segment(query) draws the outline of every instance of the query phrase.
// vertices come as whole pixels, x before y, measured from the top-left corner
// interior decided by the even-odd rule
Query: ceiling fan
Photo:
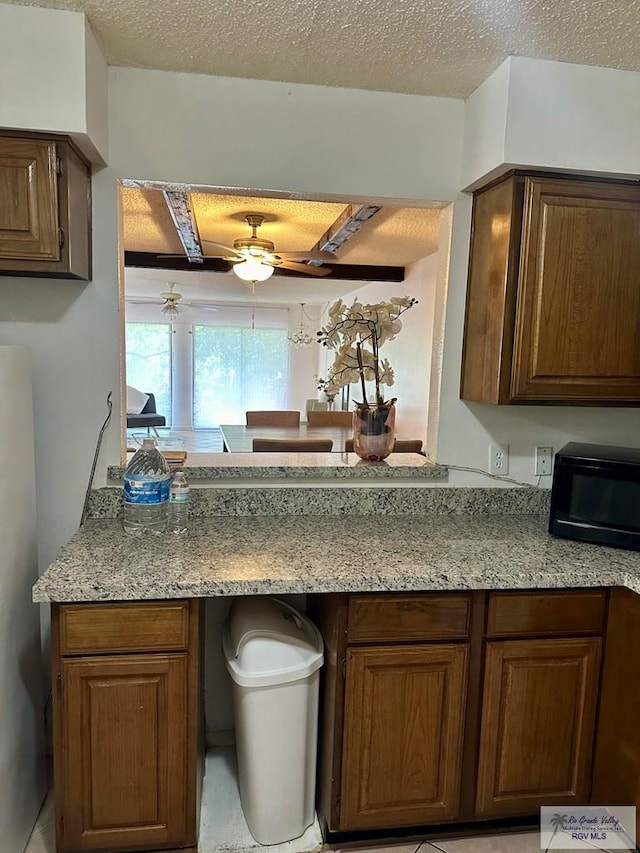
[[[326,262],[336,261],[336,256],[331,252],[315,250],[286,252],[277,252],[272,241],[260,239],[257,235],[257,231],[266,218],[260,214],[246,214],[245,219],[252,231],[251,236],[234,240],[232,247],[214,241],[203,239],[202,242],[215,247],[220,251],[206,257],[220,257],[233,263],[233,271],[240,278],[248,282],[266,281],[273,273],[274,269],[281,268],[312,276],[324,276],[330,274],[331,270],[317,266],[310,266],[300,262],[307,260]]]
[[[140,305],[145,304],[157,304],[162,305],[161,312],[170,316],[174,316],[182,312],[184,306],[214,311],[218,311],[217,307],[204,301],[199,301],[191,300],[182,302],[183,298],[182,294],[174,290],[175,283],[170,283],[168,291],[163,291],[157,297],[131,296],[133,297],[126,296],[124,300],[130,304]]]

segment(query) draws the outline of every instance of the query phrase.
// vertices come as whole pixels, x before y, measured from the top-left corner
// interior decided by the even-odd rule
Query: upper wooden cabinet
[[[90,173],[88,165],[69,141],[62,139],[23,138],[12,135],[0,135],[0,274],[7,275],[48,277],[90,280],[91,274],[90,229]]]
[[[515,174],[474,195],[471,253],[467,297],[461,388],[462,399],[489,403],[628,404],[640,402],[640,346],[637,331],[640,314],[640,289],[637,285],[637,271],[640,267],[640,189],[637,185],[559,177],[537,177]]]

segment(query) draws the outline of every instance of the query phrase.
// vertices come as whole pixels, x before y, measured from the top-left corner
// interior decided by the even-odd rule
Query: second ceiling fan
[[[276,251],[274,242],[258,238],[257,231],[266,218],[260,214],[246,214],[245,219],[252,230],[251,236],[234,240],[232,247],[210,240],[202,239],[202,243],[216,247],[219,251],[206,257],[220,257],[234,264],[233,269],[234,273],[243,280],[251,282],[265,281],[272,275],[275,269],[281,268],[312,276],[327,276],[332,270],[323,267],[302,263],[303,261],[336,262],[336,256],[330,252],[317,250],[284,252]]]

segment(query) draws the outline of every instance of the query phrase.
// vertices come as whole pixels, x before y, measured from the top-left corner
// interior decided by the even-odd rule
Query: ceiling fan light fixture
[[[274,271],[273,267],[263,263],[259,260],[255,258],[251,258],[233,266],[233,272],[242,280],[248,282],[262,282],[270,278]]]
[[[161,311],[163,314],[171,316],[176,316],[181,313],[181,309],[174,300],[169,300],[162,306]]]

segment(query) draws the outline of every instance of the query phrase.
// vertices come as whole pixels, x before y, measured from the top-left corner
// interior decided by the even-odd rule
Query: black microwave
[[[569,443],[556,454],[551,497],[549,532],[556,536],[640,551],[640,449],[578,443]]]

